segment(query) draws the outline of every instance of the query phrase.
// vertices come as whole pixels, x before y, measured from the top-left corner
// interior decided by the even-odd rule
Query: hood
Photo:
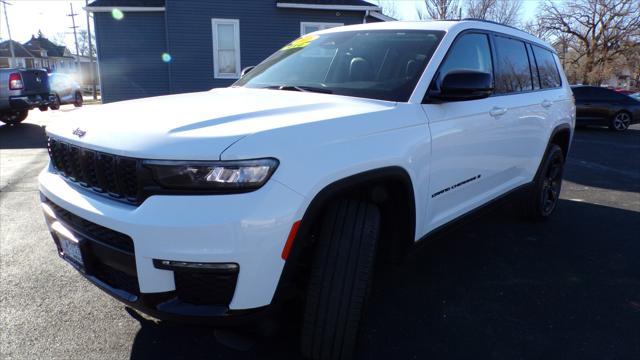
[[[396,103],[316,93],[244,88],[225,88],[203,92],[155,97],[94,106],[90,105],[69,113],[58,113],[57,119],[46,129],[49,135],[83,147],[124,156],[149,159],[191,160],[206,160],[219,159],[222,152],[237,141],[251,134],[306,123],[332,119],[392,108]],[[81,138],[73,133],[85,133]]]

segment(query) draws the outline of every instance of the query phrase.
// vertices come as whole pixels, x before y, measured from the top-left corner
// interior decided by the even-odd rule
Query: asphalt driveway
[[[359,347],[360,359],[640,359],[640,294],[640,126],[636,126],[623,135],[601,129],[578,130],[568,162],[561,203],[554,217],[543,225],[519,221],[508,202],[497,207],[423,245],[401,265],[378,275],[364,323]],[[47,163],[43,125],[64,120],[64,113],[74,110],[65,106],[61,112],[33,113],[24,125],[0,127],[0,359],[144,359],[148,358],[269,359],[298,359],[297,317],[290,316],[283,319],[283,328],[275,338],[258,339],[248,351],[235,351],[217,343],[214,330],[163,323],[135,314],[84,280],[71,267],[58,258],[39,209],[36,175]]]

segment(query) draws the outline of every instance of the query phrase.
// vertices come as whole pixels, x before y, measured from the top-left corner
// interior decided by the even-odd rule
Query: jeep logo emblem
[[[75,135],[81,138],[86,134],[86,131],[79,129],[81,128],[77,128],[73,131],[73,135]]]

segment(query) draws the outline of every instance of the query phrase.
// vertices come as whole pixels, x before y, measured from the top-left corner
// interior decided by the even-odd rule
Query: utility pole
[[[92,88],[93,100],[97,100],[96,78],[95,73],[93,57],[92,44],[91,28],[90,19],[90,12],[86,10],[88,36],[89,46],[90,71]],[[88,1],[90,0],[85,0],[86,7],[88,7]]]
[[[74,4],[70,3],[71,14],[66,15],[71,17],[73,26],[69,28],[73,28],[74,39],[76,51],[76,68],[79,69],[79,65],[80,57],[78,45],[76,29],[79,27],[75,25],[75,18],[78,14],[74,13],[73,9],[73,5]]]
[[[0,2],[2,2],[4,10],[5,20],[7,26],[7,30],[9,39],[9,45],[11,57],[11,62],[10,67],[17,65],[15,57],[15,52],[11,34],[10,27],[8,19],[7,8],[6,9],[7,3],[7,2],[3,0],[0,0]]]

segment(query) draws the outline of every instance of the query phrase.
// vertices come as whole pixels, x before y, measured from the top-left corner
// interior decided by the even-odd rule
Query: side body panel
[[[302,217],[312,199],[326,186],[341,179],[370,170],[391,166],[398,166],[404,168],[410,176],[415,196],[416,215],[416,239],[422,236],[425,228],[424,220],[426,216],[428,201],[428,177],[431,147],[429,130],[424,113],[419,105],[409,104],[399,104],[394,107],[364,115],[353,117],[333,119],[301,125],[295,128],[286,128],[256,133],[239,141],[224,152],[220,159],[226,160],[272,156],[280,160],[280,165],[271,180],[280,182],[305,197],[305,204],[298,211],[298,220]]]

